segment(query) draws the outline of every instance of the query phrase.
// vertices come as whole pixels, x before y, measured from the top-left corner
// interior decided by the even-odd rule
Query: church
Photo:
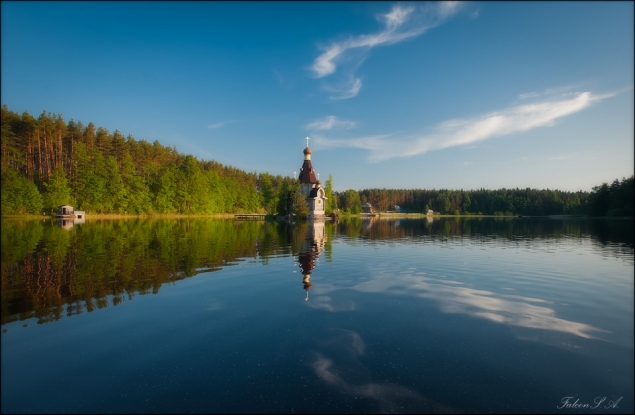
[[[308,145],[309,137],[306,137],[307,145],[303,152],[304,154],[304,160],[298,178],[301,184],[302,193],[306,196],[306,200],[308,208],[308,216],[310,219],[325,218],[325,206],[327,198],[325,196],[325,190],[323,189],[319,180],[319,173],[317,177],[311,162],[311,156],[312,152]]]

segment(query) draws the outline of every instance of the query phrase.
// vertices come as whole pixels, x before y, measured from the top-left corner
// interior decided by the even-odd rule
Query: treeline
[[[186,214],[255,213],[286,214],[292,211],[302,216],[306,214],[306,205],[298,181],[290,177],[274,176],[267,173],[246,172],[214,161],[199,160],[194,156],[180,154],[173,148],[123,135],[118,129],[111,133],[105,128],[72,120],[66,123],[61,115],[44,112],[36,119],[26,111],[19,115],[3,105],[1,112],[1,198],[1,214],[50,213],[60,205],[69,204],[88,213],[153,214]],[[592,192],[566,192],[555,190],[521,189],[477,190],[433,190],[371,189],[333,192],[332,176],[326,183],[327,215],[338,209],[351,213],[360,213],[364,204],[369,203],[379,212],[391,210],[396,204],[402,211],[426,213],[429,209],[442,214],[531,215],[574,214],[600,216],[633,216],[633,176],[595,187]]]
[[[378,211],[386,211],[393,210],[395,205],[399,207],[401,211],[426,213],[429,209],[442,214],[464,214],[507,215],[535,215],[586,214],[586,209],[590,196],[588,192],[567,192],[555,190],[528,189],[510,189],[488,190],[484,189],[467,191],[463,190],[406,190],[372,189],[360,191],[358,205],[369,203]],[[351,200],[355,203],[355,197],[346,197],[345,202]]]
[[[367,189],[359,191],[351,190],[337,194],[340,208],[345,212],[360,213],[364,204],[368,203],[378,212],[392,211],[398,207],[400,212],[427,213],[429,209],[440,214],[513,215],[540,216],[549,215],[634,216],[633,204],[635,187],[633,176],[627,179],[615,180],[610,186],[606,183],[593,188],[593,192],[568,192],[556,190],[521,189],[475,190],[441,190]]]
[[[50,212],[58,206],[68,204],[88,213],[149,214],[205,214],[255,212],[276,212],[279,195],[293,189],[293,178],[244,171],[213,161],[197,160],[194,156],[179,154],[175,148],[163,146],[157,141],[137,140],[129,134],[126,138],[117,130],[112,133],[91,123],[86,126],[71,119],[67,124],[60,114],[43,113],[36,119],[27,112],[20,115],[10,110],[4,105],[1,112],[2,136],[2,214],[12,214]]]

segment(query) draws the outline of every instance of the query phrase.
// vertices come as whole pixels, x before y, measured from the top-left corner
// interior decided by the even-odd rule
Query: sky
[[[526,188],[589,191],[595,186],[634,175],[634,2],[151,2],[1,2],[1,103],[17,113],[27,111],[36,117],[44,111],[120,133],[175,148],[180,152],[252,172],[298,177],[308,136],[313,164],[323,183],[332,175],[334,190],[382,188],[403,189],[475,189]]]

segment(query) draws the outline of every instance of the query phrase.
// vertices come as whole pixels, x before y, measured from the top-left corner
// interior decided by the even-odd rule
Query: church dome
[[[305,148],[303,153],[306,155],[307,154],[312,154],[312,152],[310,148],[308,147]]]

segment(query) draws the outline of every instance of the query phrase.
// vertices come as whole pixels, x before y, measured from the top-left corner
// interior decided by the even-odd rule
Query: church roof
[[[316,187],[312,188],[310,193],[309,196],[310,197],[317,197],[319,196],[319,192],[320,188],[319,187]]]
[[[313,167],[310,160],[304,160],[298,179],[299,179],[301,183],[307,183],[312,184],[317,181]]]

